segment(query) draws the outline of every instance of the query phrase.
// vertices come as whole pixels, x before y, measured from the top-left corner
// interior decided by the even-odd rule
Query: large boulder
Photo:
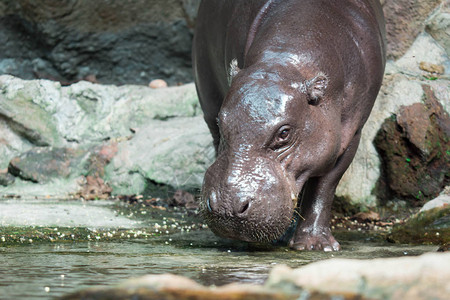
[[[194,85],[190,84],[178,87],[155,89],[143,86],[119,86],[99,85],[84,81],[65,87],[56,82],[41,80],[27,81],[3,74],[0,78],[0,132],[4,133],[0,141],[0,194],[11,193],[37,195],[48,194],[59,196],[70,194],[81,194],[87,198],[103,197],[109,193],[133,194],[145,192],[149,183],[167,184],[173,187],[194,189],[200,187],[203,175],[214,155],[211,138],[199,107]]]

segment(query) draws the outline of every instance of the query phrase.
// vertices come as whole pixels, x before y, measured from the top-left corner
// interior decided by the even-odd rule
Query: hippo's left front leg
[[[321,177],[311,178],[307,183],[304,190],[301,211],[301,218],[294,235],[289,244],[292,249],[299,250],[313,250],[336,251],[340,251],[340,246],[332,234],[330,228],[331,207],[337,185],[346,170],[352,161],[358,147],[360,136],[360,130],[353,138],[345,151],[338,160],[334,168],[327,174]]]

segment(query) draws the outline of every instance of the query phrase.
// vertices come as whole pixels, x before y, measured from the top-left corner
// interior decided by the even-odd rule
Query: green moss
[[[388,238],[390,241],[398,243],[417,244],[428,244],[441,245],[450,242],[450,207],[444,208],[437,208],[427,211],[419,213],[411,218],[405,223],[394,226],[392,231]]]
[[[160,235],[160,233],[151,232],[147,232],[143,230],[129,229],[104,230],[102,229],[75,228],[61,227],[36,227],[4,227],[0,228],[0,246],[26,245],[28,244],[60,242],[72,242],[95,241],[108,241],[127,240],[131,238],[139,238],[144,239]]]

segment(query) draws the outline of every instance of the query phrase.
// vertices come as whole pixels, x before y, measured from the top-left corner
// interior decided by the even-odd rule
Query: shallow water
[[[114,242],[45,243],[20,246],[0,247],[0,299],[46,299],[58,297],[86,287],[115,284],[125,279],[148,274],[172,273],[187,276],[204,285],[221,285],[237,281],[243,283],[263,283],[274,264],[285,264],[291,267],[297,267],[315,261],[333,257],[362,258],[391,257],[409,255],[417,255],[430,251],[435,251],[437,247],[425,246],[402,246],[385,243],[382,239],[360,234],[336,234],[344,250],[338,253],[308,252],[296,252],[282,246],[270,246],[252,245],[225,240],[215,237],[208,229],[167,235],[147,240],[134,240]]]

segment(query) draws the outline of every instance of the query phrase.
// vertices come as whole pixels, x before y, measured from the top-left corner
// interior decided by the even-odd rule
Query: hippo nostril
[[[249,207],[249,203],[248,202],[244,204],[244,205],[239,212],[241,214],[245,212]]]
[[[238,206],[236,212],[238,215],[242,215],[246,213],[248,210],[250,206],[250,200],[246,200],[242,202],[240,202],[240,206]]]
[[[217,195],[215,191],[213,191],[206,197],[205,201],[206,203],[206,207],[209,212],[215,212],[213,211],[217,210]]]
[[[206,200],[207,206],[209,212],[212,212],[211,203],[210,202],[211,200],[209,196]]]

